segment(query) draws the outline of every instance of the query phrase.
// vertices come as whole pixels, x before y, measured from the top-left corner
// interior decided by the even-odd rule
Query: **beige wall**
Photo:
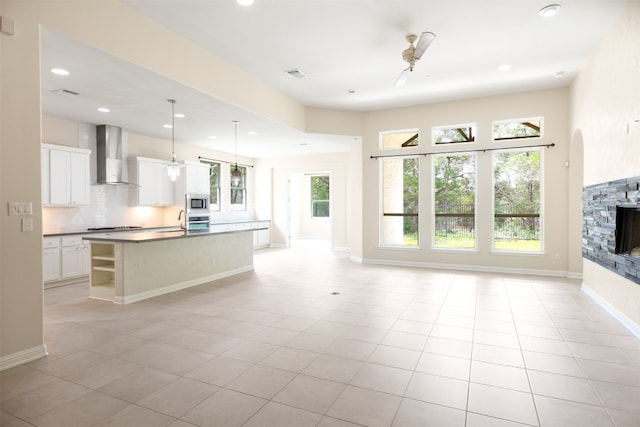
[[[0,34],[1,91],[0,102],[0,204],[2,208],[0,227],[1,238],[0,257],[0,369],[44,354],[43,342],[42,243],[40,180],[40,148],[39,29],[37,23],[28,18],[16,20],[15,35],[11,36]],[[29,217],[8,216],[6,207],[8,201],[32,202],[33,215]],[[21,218],[33,221],[33,232],[21,232]],[[2,16],[14,17],[12,10],[3,3],[0,12]]]
[[[363,259],[372,262],[394,262],[399,264],[484,269],[496,271],[515,271],[564,276],[568,274],[568,238],[566,217],[568,209],[569,171],[565,164],[569,159],[568,88],[530,92],[366,113],[362,163],[364,182],[368,183],[363,190]],[[476,237],[477,252],[455,252],[432,249],[431,224],[432,195],[431,186],[431,156],[421,158],[420,218],[419,225],[421,242],[419,249],[393,249],[379,247],[379,203],[378,184],[380,180],[378,160],[370,159],[372,155],[442,152],[453,148],[431,145],[431,127],[476,122],[478,126],[476,142],[455,150],[492,148],[554,143],[556,147],[543,149],[544,163],[543,187],[544,253],[533,255],[496,253],[492,251],[492,165],[491,152],[477,152],[477,198]],[[493,142],[491,138],[491,125],[493,120],[525,118],[544,116],[544,133],[543,138],[532,140]],[[379,149],[379,132],[418,128],[421,135],[421,147],[383,151]]]
[[[640,118],[640,2],[634,0],[625,13],[592,55],[571,88],[571,102],[572,106],[571,135],[577,135],[577,143],[583,142],[584,152],[584,186],[640,175],[640,125],[631,126],[630,133],[627,132],[627,125]],[[640,325],[640,286],[584,259],[583,284],[622,315]],[[572,220],[579,221],[581,217],[577,214]]]

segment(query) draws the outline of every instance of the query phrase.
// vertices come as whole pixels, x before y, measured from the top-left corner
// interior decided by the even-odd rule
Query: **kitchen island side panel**
[[[243,272],[253,270],[253,230],[245,232],[203,235],[193,238],[182,238],[134,243],[122,243],[122,293],[117,292],[115,302],[128,303],[182,289]]]

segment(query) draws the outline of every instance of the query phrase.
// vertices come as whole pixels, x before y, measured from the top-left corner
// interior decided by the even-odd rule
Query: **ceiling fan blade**
[[[419,60],[426,50],[436,37],[434,33],[430,32],[423,32],[420,37],[416,45],[414,52],[414,59]]]
[[[396,88],[398,88],[404,86],[405,84],[410,71],[410,70],[409,66],[408,68],[404,69],[399,76],[396,82]]]

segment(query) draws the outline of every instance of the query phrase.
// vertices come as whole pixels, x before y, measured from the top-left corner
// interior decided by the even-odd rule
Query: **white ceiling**
[[[305,105],[344,110],[367,111],[522,91],[568,86],[595,47],[631,0],[562,0],[560,13],[551,18],[542,18],[537,11],[551,2],[541,0],[401,0],[255,0],[254,6],[244,7],[231,0],[121,0],[126,4]],[[43,32],[42,61],[43,113],[90,123],[105,123],[120,126],[126,130],[166,139],[171,139],[171,132],[161,126],[171,120],[169,98],[176,99],[176,111],[186,114],[185,119],[176,119],[175,136],[177,142],[187,142],[226,152],[234,152],[232,120],[238,120],[238,154],[256,158],[291,154],[345,151],[352,140],[351,136],[321,136],[304,134],[208,96],[49,30]],[[437,37],[417,65],[404,87],[396,89],[395,81],[406,65],[400,54],[408,45],[404,37],[409,33],[419,34],[424,31],[432,31]],[[53,67],[63,67],[72,72],[68,77],[56,76],[47,71]],[[290,77],[284,71],[298,68],[309,77],[300,80]],[[52,92],[61,88],[79,92],[77,96],[62,95]],[[97,113],[97,106],[109,106],[111,113]],[[497,71],[502,64],[512,65],[509,71]]]

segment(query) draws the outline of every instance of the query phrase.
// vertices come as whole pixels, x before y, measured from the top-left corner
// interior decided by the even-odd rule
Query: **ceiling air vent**
[[[80,93],[76,92],[66,89],[65,89],[62,88],[51,91],[54,93],[63,96],[78,96],[79,94]]]
[[[297,69],[293,69],[285,71],[287,74],[296,79],[302,79],[307,78],[307,75],[302,72],[301,70]]]

